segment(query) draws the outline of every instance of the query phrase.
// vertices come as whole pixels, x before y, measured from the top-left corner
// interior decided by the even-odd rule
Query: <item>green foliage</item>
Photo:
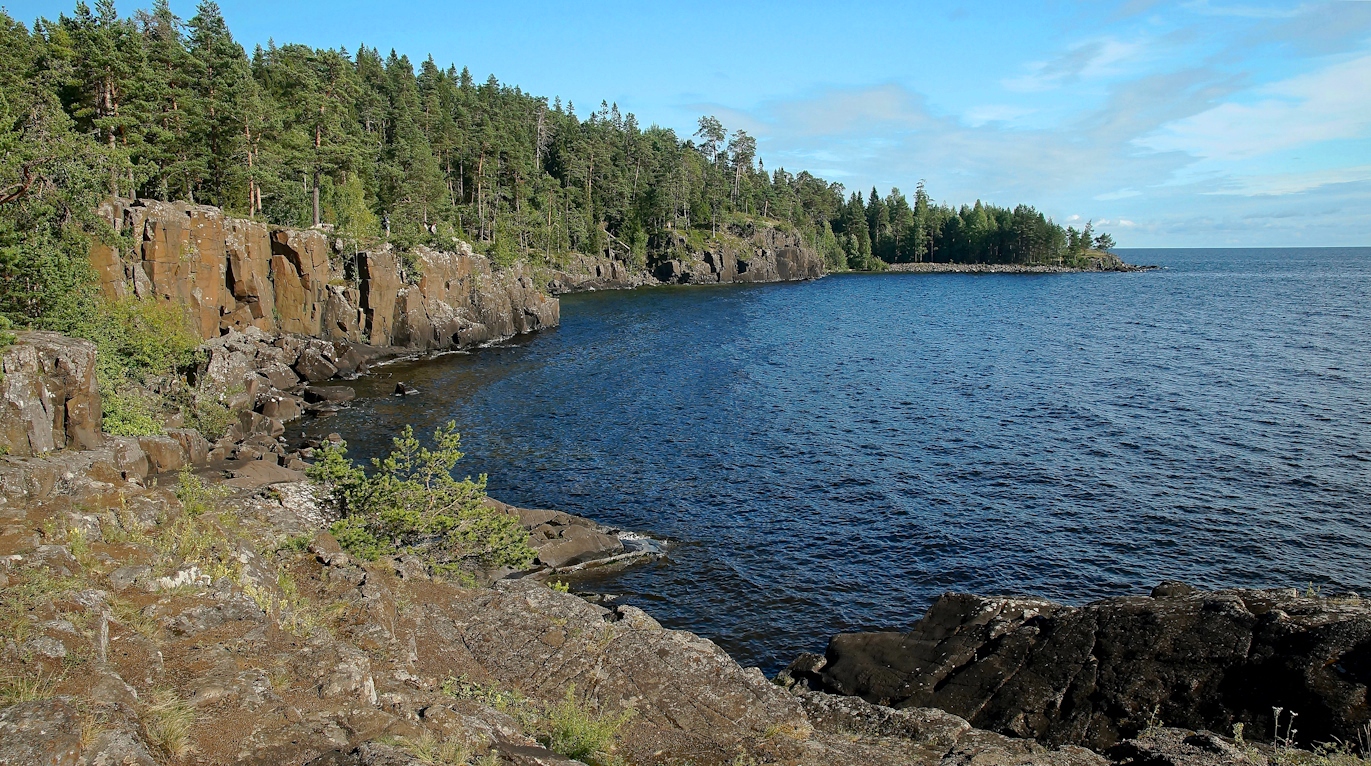
[[[566,757],[592,764],[606,763],[612,746],[620,730],[632,718],[632,710],[627,710],[617,714],[598,713],[589,701],[580,699],[575,693],[575,687],[571,686],[562,700],[547,707],[542,725],[543,734],[541,738],[548,749]]]
[[[95,211],[110,196],[182,199],[285,225],[333,224],[341,237],[358,244],[382,237],[405,249],[421,244],[450,248],[456,235],[470,240],[500,266],[537,255],[548,261],[565,252],[607,253],[644,268],[669,256],[679,232],[716,236],[730,218],[769,219],[813,242],[834,270],[909,261],[1067,262],[1073,255],[1063,230],[1033,209],[934,205],[921,185],[912,202],[893,189],[887,196],[855,194],[806,172],[765,169],[754,138],[707,115],[686,140],[666,128],[645,126],[609,102],[579,115],[572,104],[534,96],[493,78],[477,83],[467,71],[362,45],[354,51],[271,44],[249,52],[236,42],[215,3],[206,2],[185,22],[158,0],[151,11],[121,19],[108,2],[26,28],[0,10],[0,214],[0,312],[20,324],[81,313],[93,296],[86,256],[92,240],[112,244],[115,235]],[[1107,249],[1112,240],[1092,237],[1084,248]]]
[[[215,509],[219,503],[229,494],[229,489],[222,485],[208,485],[187,466],[178,473],[178,483],[175,493],[182,506],[183,513],[193,518]]]
[[[308,475],[328,488],[331,499],[345,515],[331,530],[348,553],[368,560],[401,553],[414,553],[424,558],[437,573],[468,572],[482,568],[527,566],[535,555],[517,518],[493,509],[485,503],[485,478],[456,480],[450,473],[462,456],[455,423],[450,422],[434,431],[434,449],[422,446],[409,426],[393,442],[393,451],[385,459],[373,459],[370,475],[345,456],[345,445],[324,447]]]
[[[150,436],[163,434],[160,398],[134,386],[126,384],[107,387],[103,382],[101,395],[103,412],[102,429],[105,433],[117,436]]]
[[[154,298],[143,299],[130,297],[118,300],[92,300],[93,309],[70,317],[47,317],[46,325],[72,336],[91,340],[97,344],[97,376],[102,394],[105,432],[117,435],[154,435],[162,432],[161,420],[167,410],[182,409],[176,402],[190,397],[180,372],[198,361],[199,337],[191,330],[183,308],[177,304]],[[227,427],[228,415],[207,402],[201,406],[187,406],[192,425],[199,426],[208,438],[218,438]]]

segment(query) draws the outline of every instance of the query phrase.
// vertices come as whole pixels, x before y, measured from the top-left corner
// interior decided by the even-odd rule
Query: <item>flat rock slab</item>
[[[310,385],[304,389],[304,397],[307,402],[314,403],[324,402],[337,403],[347,402],[356,398],[355,390],[348,386],[339,385],[321,386]]]
[[[41,764],[45,766],[75,766],[81,753],[80,721],[77,712],[67,704],[53,700],[19,702],[0,711],[0,764]]]
[[[240,489],[254,489],[273,484],[282,483],[290,483],[304,481],[306,477],[302,472],[289,469],[268,460],[253,460],[231,470],[232,477],[225,482],[227,485]]]

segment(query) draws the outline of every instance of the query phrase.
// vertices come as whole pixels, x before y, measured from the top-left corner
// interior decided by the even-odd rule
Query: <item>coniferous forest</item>
[[[391,241],[402,248],[463,238],[500,264],[570,252],[609,253],[644,266],[666,249],[669,232],[693,231],[707,237],[738,217],[771,219],[802,234],[834,269],[879,269],[886,263],[926,261],[1067,264],[1088,250],[1113,246],[1108,235],[1062,228],[1027,204],[1008,209],[980,203],[955,207],[933,202],[920,183],[911,200],[898,190],[864,195],[812,175],[763,165],[754,137],[704,116],[690,137],[639,120],[608,103],[587,110],[459,70],[362,45],[354,51],[274,44],[248,52],[235,41],[215,2],[202,2],[189,20],[178,19],[165,1],[122,17],[110,0],[27,25],[0,14],[0,314],[28,324],[79,296],[80,268],[91,237],[111,237],[94,211],[110,195],[187,201],[218,206],[233,215],[293,226],[324,224],[359,242]]]

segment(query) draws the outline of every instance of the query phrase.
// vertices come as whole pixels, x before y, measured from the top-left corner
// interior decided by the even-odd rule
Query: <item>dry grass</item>
[[[147,616],[139,609],[135,603],[126,598],[114,598],[111,602],[111,615],[116,622],[150,639],[156,639],[160,633],[160,626],[156,619]]]
[[[189,753],[191,748],[191,731],[196,721],[196,714],[193,708],[173,691],[164,689],[153,693],[151,703],[144,708],[142,719],[147,739],[161,751],[172,757],[179,758]]]
[[[31,701],[51,699],[54,694],[59,677],[39,671],[23,674],[8,674],[0,675],[0,704],[8,705]]]
[[[459,737],[450,737],[442,741],[431,732],[425,731],[419,738],[396,737],[388,742],[406,752],[415,759],[426,766],[465,766],[473,755],[472,747]]]

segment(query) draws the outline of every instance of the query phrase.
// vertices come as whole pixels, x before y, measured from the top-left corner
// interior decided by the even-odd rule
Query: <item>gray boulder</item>
[[[0,711],[0,766],[74,766],[81,753],[81,727],[77,711],[67,704],[56,700],[42,700],[17,703]]]
[[[53,332],[25,332],[17,334],[17,341],[0,352],[0,447],[10,455],[25,456],[38,455],[62,448],[92,449],[103,445],[101,402],[95,375],[95,345],[88,341],[69,338]]]

